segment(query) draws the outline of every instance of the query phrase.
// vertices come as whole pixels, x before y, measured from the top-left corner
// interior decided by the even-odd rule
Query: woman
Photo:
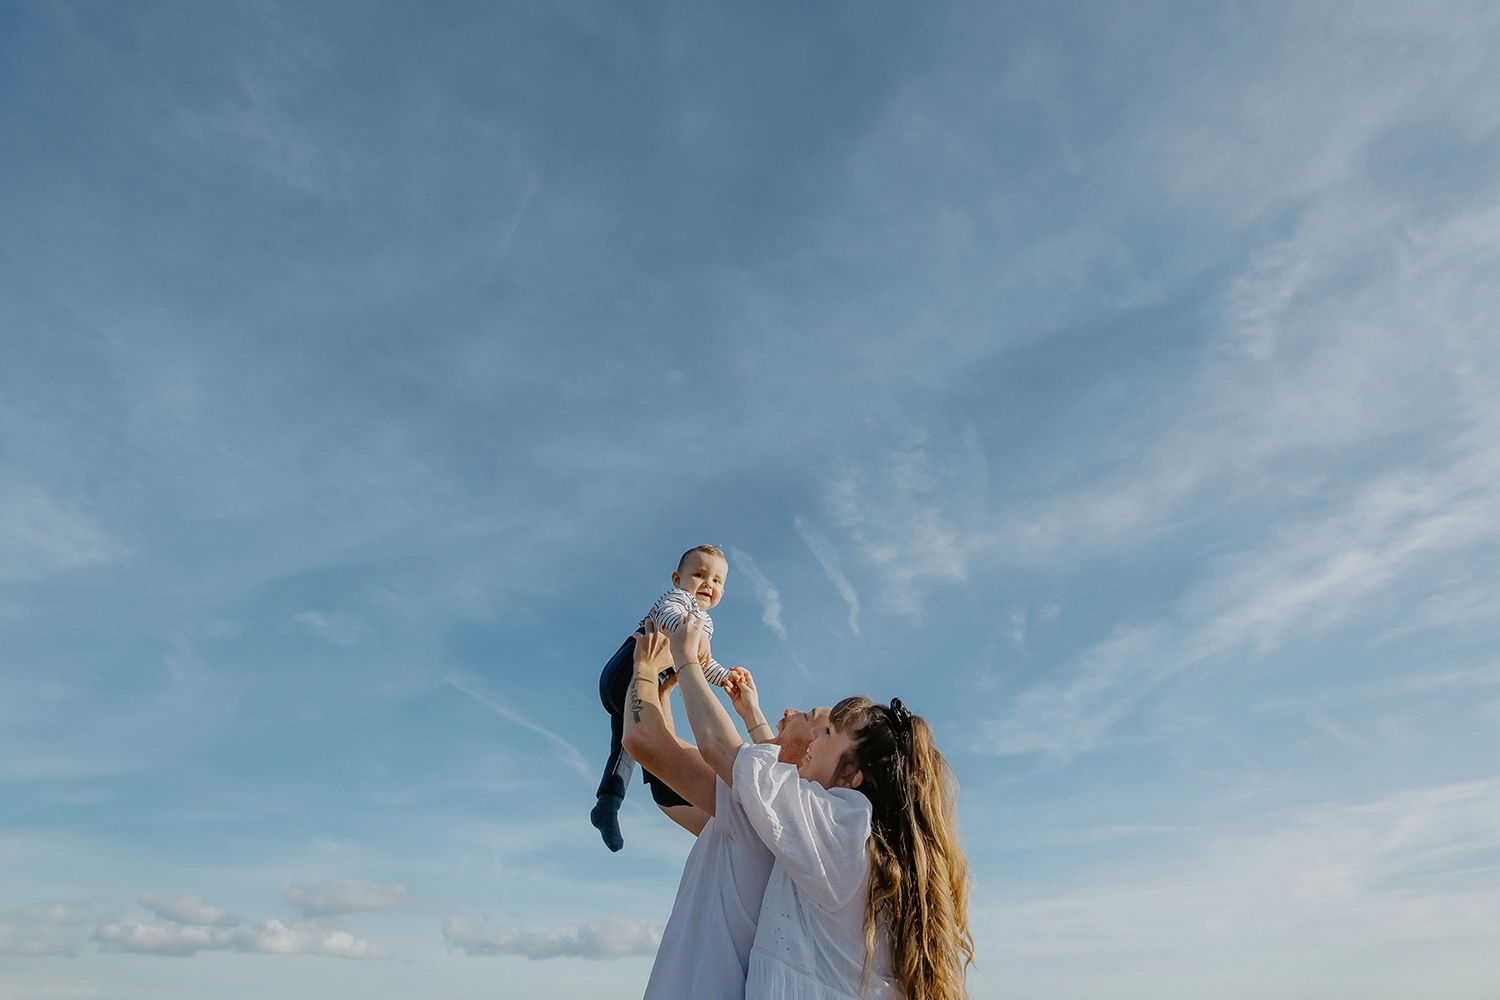
[[[670,647],[699,754],[725,784],[775,858],[749,962],[745,1000],[831,1000],[862,997],[871,1000],[960,1000],[965,994],[964,973],[974,954],[968,923],[968,867],[957,839],[956,784],[925,720],[910,714],[897,698],[882,706],[860,697],[843,699],[815,729],[808,751],[795,769],[763,746],[743,746],[731,720],[705,681],[697,657],[701,628],[691,620],[673,634]]]
[[[664,931],[645,994],[646,1000],[743,1000],[750,953],[774,858],[723,781],[719,779],[693,746],[676,739],[658,687],[658,675],[671,662],[666,636],[649,623],[635,645],[635,674],[625,700],[623,744],[632,757],[691,804],[662,808],[667,815],[699,837],[687,858],[672,912]],[[760,711],[752,678],[741,668],[735,668],[726,689],[752,737],[770,738],[773,732]],[[785,718],[774,741],[786,760],[802,760],[812,739],[811,723],[799,718]]]

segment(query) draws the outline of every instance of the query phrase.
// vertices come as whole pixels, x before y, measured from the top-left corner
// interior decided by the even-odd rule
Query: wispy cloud
[[[1092,746],[1124,710],[1173,673],[1236,649],[1266,653],[1293,635],[1317,634],[1386,605],[1377,630],[1388,634],[1483,614],[1493,603],[1493,581],[1464,569],[1470,553],[1500,543],[1500,414],[1483,384],[1500,375],[1489,332],[1500,323],[1500,305],[1471,293],[1476,283],[1500,282],[1500,208],[1486,208],[1436,225],[1388,235],[1402,250],[1370,262],[1362,247],[1369,233],[1316,219],[1275,256],[1277,277],[1252,294],[1249,283],[1235,287],[1224,323],[1233,351],[1211,357],[1201,372],[1201,409],[1185,416],[1133,479],[1120,481],[1126,494],[1153,498],[1130,517],[1137,531],[1161,531],[1168,513],[1212,478],[1224,483],[1230,462],[1257,474],[1229,504],[1248,516],[1233,528],[1242,541],[1234,554],[1205,563],[1206,575],[1184,593],[1169,616],[1129,626],[1075,663],[1069,680],[1053,677],[1023,693],[992,733],[998,750],[1044,749],[1065,755]],[[1374,265],[1362,282],[1329,286],[1339,262],[1359,259]],[[1421,446],[1361,448],[1400,432],[1415,437]],[[1294,455],[1323,454],[1334,467],[1311,474]],[[1058,537],[1089,537],[1085,529],[1057,532]],[[1441,593],[1444,615],[1427,598]],[[1398,610],[1388,608],[1396,594],[1405,595]]]
[[[1324,632],[1361,613],[1383,593],[1443,576],[1443,558],[1500,541],[1500,448],[1462,458],[1447,469],[1422,478],[1403,471],[1369,485],[1344,508],[1307,523],[1283,525],[1273,542],[1222,561],[1219,571],[1190,592],[1171,616],[1142,626],[1124,628],[1086,653],[1073,666],[1070,680],[1050,679],[1019,694],[1005,717],[990,728],[991,746],[1002,753],[1041,750],[1067,757],[1095,746],[1117,719],[1171,675],[1234,650],[1265,653],[1293,635]],[[1402,612],[1388,613],[1384,624],[1400,623]]]
[[[412,900],[405,886],[399,883],[384,884],[365,881],[326,879],[306,888],[288,884],[284,890],[285,897],[308,917],[325,917],[403,907],[411,904]]]
[[[544,737],[561,751],[565,762],[586,779],[594,780],[597,776],[574,746],[556,734],[503,704],[490,693],[472,681],[457,675],[450,675],[446,680],[450,685],[503,718],[513,723]]]
[[[310,610],[294,614],[294,620],[303,625],[321,638],[335,645],[346,646],[354,644],[365,630],[362,623],[346,615]]]
[[[6,914],[0,922],[0,956],[35,957],[54,955],[71,955],[77,952],[87,925],[95,917],[89,908],[59,903],[50,905],[22,907]]]
[[[755,593],[762,606],[762,621],[781,639],[786,639],[786,630],[781,620],[782,604],[780,592],[760,570],[748,553],[738,548],[731,548],[730,552],[734,560],[734,568],[737,573],[742,573],[748,578]]]
[[[1009,635],[1014,645],[1019,649],[1025,650],[1028,615],[1025,608],[1011,608],[1006,619],[1009,626]]]
[[[56,572],[109,564],[127,555],[127,548],[108,533],[95,518],[76,505],[65,502],[27,476],[24,469],[0,466],[0,583],[41,577]]]
[[[660,930],[622,915],[587,921],[573,934],[524,930],[499,932],[477,927],[460,917],[450,917],[444,923],[443,934],[450,946],[472,956],[516,955],[535,960],[562,957],[572,957],[601,960],[654,954],[660,941]]]
[[[815,557],[829,580],[849,607],[849,627],[854,634],[859,635],[859,599],[856,590],[841,570],[837,552],[822,534],[810,526],[799,516],[794,519],[795,528]]]
[[[1003,907],[981,906],[976,918],[997,953],[1029,966],[1022,975],[1047,967],[1036,962],[1049,957],[1136,956],[1144,964],[1222,976],[1224,957],[1253,962],[1292,961],[1284,972],[1305,985],[1305,971],[1282,947],[1290,935],[1322,954],[1359,955],[1401,944],[1500,934],[1500,778],[1412,788],[1365,800],[1325,802],[1276,812],[1238,815],[1234,829],[1196,829],[1162,837],[1157,850],[1106,870],[1081,872],[1073,888],[1010,892]]]

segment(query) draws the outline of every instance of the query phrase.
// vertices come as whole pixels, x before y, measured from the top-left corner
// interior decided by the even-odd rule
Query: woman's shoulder
[[[745,744],[738,752],[733,766],[734,784],[740,800],[757,800],[769,806],[776,802],[789,806],[797,802],[832,821],[838,827],[862,826],[868,828],[872,819],[872,809],[869,799],[857,790],[845,788],[828,789],[817,783],[802,778],[794,765],[779,761],[779,747],[773,744]]]
[[[847,808],[856,811],[872,815],[873,808],[869,798],[862,793],[854,789],[840,787],[832,789],[823,789],[824,793]]]

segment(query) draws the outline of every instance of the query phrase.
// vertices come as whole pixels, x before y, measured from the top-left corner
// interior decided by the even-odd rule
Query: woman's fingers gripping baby
[[[678,680],[676,672],[671,670],[672,662],[669,645],[669,635],[653,622],[647,621],[641,630],[636,633],[635,661],[638,669],[643,667],[659,677],[665,672],[667,678],[659,682],[658,695],[664,698],[677,684]]]
[[[701,661],[700,647],[705,638],[702,624],[696,616],[688,615],[683,617],[676,631],[671,634],[670,647],[674,664],[681,665]]]
[[[670,639],[668,634],[656,626],[655,622],[647,621],[642,629],[636,633],[635,662],[639,665],[649,666],[658,672],[668,669],[672,666],[670,651]]]
[[[758,708],[758,692],[752,675],[747,669],[741,666],[731,667],[723,686],[737,713],[743,716],[754,713]]]

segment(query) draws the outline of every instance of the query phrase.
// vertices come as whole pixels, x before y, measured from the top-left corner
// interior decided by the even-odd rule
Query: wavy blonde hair
[[[850,734],[851,742],[836,771],[840,778],[863,774],[858,788],[872,804],[872,868],[865,920],[865,952],[862,991],[867,988],[880,927],[888,931],[893,969],[907,1000],[962,1000],[966,995],[965,972],[975,953],[968,921],[970,872],[958,838],[956,807],[958,788],[952,770],[934,742],[928,722],[908,712],[897,698],[885,706],[859,696],[841,700],[832,710],[831,721],[838,732]]]

